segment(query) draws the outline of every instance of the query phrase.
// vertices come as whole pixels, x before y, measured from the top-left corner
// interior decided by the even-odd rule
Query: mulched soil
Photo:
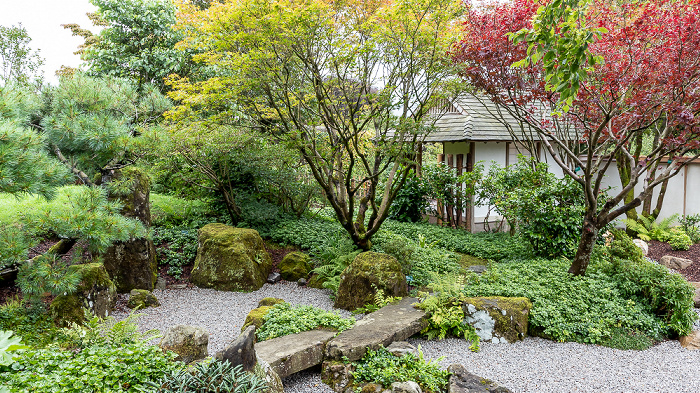
[[[669,255],[692,260],[695,262],[687,268],[679,271],[677,271],[689,281],[694,282],[700,282],[700,243],[692,245],[688,251],[677,251],[671,250],[671,246],[667,243],[660,242],[652,240],[649,244],[649,251],[647,256],[655,261],[659,261],[662,256]]]

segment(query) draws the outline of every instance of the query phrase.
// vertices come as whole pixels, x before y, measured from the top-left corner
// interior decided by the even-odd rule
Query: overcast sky
[[[77,23],[82,27],[95,31],[91,23],[85,14],[94,11],[95,7],[87,0],[0,0],[0,25],[6,26],[22,24],[27,30],[29,35],[32,39],[31,46],[35,49],[39,49],[40,56],[45,59],[44,75],[48,83],[56,84],[57,80],[54,74],[62,65],[73,67],[79,66],[81,62],[79,56],[72,54],[83,41],[81,37],[73,37],[70,31],[63,28],[60,24]]]

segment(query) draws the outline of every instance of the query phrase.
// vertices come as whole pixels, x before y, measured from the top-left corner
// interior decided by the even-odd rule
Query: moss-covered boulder
[[[117,297],[117,292],[114,284],[111,280],[103,264],[98,263],[71,265],[69,269],[78,272],[81,277],[81,281],[75,293],[68,295],[61,295],[56,297],[52,302],[50,308],[51,313],[55,320],[59,325],[64,326],[69,322],[82,323],[85,317],[84,308],[90,311],[95,315],[103,318],[107,316],[115,305]]]
[[[351,264],[341,274],[339,287],[334,307],[349,310],[354,310],[374,302],[376,290],[382,290],[386,296],[394,296],[403,297],[407,295],[407,285],[406,278],[402,271],[401,266],[395,258],[387,254],[371,252],[364,252],[357,255]]]
[[[285,303],[284,299],[271,297],[267,297],[262,299],[258,302],[258,307],[269,306],[273,306],[277,304]]]
[[[324,280],[321,276],[317,274],[313,274],[308,281],[307,284],[308,287],[320,289],[324,289],[323,283],[327,280]]]
[[[522,297],[495,297],[484,297],[468,298],[462,301],[462,307],[465,314],[466,321],[475,328],[477,334],[482,341],[500,343],[506,342],[511,343],[522,339],[527,335],[528,325],[528,319],[532,304],[529,299]]]
[[[133,289],[130,293],[129,299],[127,303],[127,307],[133,309],[143,309],[149,307],[157,307],[161,305],[155,295],[151,292],[146,290],[137,289]]]
[[[253,291],[261,288],[265,282],[272,268],[272,260],[265,248],[263,241],[258,232],[252,229],[236,228],[223,224],[213,223],[205,226],[199,230],[199,244],[194,267],[191,274],[191,282],[200,287],[211,288],[228,291]]]
[[[176,325],[167,329],[159,345],[163,351],[170,351],[179,355],[174,359],[188,364],[198,360],[208,357],[208,347],[209,333],[204,329],[198,326]]]
[[[153,290],[157,279],[157,262],[156,251],[153,241],[148,238],[138,238],[123,242],[117,242],[106,250],[104,257],[104,264],[119,293],[128,293],[133,289]],[[124,206],[120,212],[123,216],[140,220],[146,228],[151,224],[150,210],[150,182],[147,174],[142,170],[136,167],[131,166],[120,170],[110,171],[102,175],[100,182],[106,184],[110,200],[117,200]]]
[[[302,278],[306,278],[311,270],[311,265],[309,262],[310,258],[307,254],[300,252],[291,252],[286,255],[278,265],[282,278],[288,281],[296,281]]]
[[[157,268],[156,249],[152,240],[147,238],[130,239],[124,242],[116,242],[111,246],[107,250],[103,257],[105,267],[114,282],[119,293],[128,293],[133,289],[140,289],[151,291],[155,288],[155,284],[157,280]]]
[[[250,311],[246,317],[244,324],[241,329],[241,333],[247,328],[253,324],[256,328],[256,329],[261,327],[264,322],[264,317],[267,313],[274,305],[270,305],[268,306],[261,306]]]

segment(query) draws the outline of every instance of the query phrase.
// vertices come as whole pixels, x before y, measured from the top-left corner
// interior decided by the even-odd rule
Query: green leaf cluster
[[[141,391],[164,393],[201,393],[220,392],[243,393],[257,393],[266,391],[267,385],[265,381],[254,374],[242,370],[242,365],[232,366],[230,362],[213,359],[206,361],[198,362],[190,369],[181,369],[175,370],[157,383],[150,382],[147,389]]]
[[[640,214],[637,221],[630,219],[624,220],[628,228],[636,233],[636,236],[645,241],[655,240],[665,242],[669,240],[671,236],[671,226],[675,221],[679,215],[675,214],[657,222],[654,217],[648,217]]]
[[[610,265],[605,256],[598,255],[592,263],[586,276],[573,276],[567,272],[569,262],[565,259],[551,260],[540,259],[505,262],[494,265],[482,275],[469,277],[463,292],[467,297],[482,296],[526,297],[534,303],[529,319],[531,333],[558,341],[573,341],[589,343],[601,343],[611,336],[615,328],[637,331],[654,338],[659,339],[670,330],[681,328],[673,321],[664,321],[654,314],[649,297],[632,296],[642,283],[647,282],[643,287],[647,292],[661,293],[677,289],[662,282],[657,285],[658,279],[672,273],[652,270],[658,274],[655,281],[646,281],[643,277],[650,278],[647,274],[635,277],[635,269],[624,269],[624,274],[613,276],[603,270]],[[692,309],[683,308],[676,310],[683,321],[691,317]],[[688,294],[684,291],[679,297],[685,298]]]
[[[670,229],[670,236],[668,241],[671,246],[672,250],[688,250],[693,243],[692,239],[690,237],[681,227],[675,227]]]
[[[353,363],[355,369],[352,373],[355,382],[364,382],[377,383],[386,388],[391,388],[392,383],[411,381],[416,382],[424,393],[432,393],[445,392],[447,387],[449,372],[440,368],[436,360],[426,361],[419,347],[419,356],[408,353],[402,356],[396,356],[381,346],[377,351],[369,349],[360,361]]]
[[[14,336],[12,331],[6,331],[0,330],[0,366],[7,366],[13,363],[13,355],[9,352],[13,352],[22,349],[28,349],[29,347],[21,344],[21,338]]]
[[[700,223],[700,214],[695,214],[693,215],[683,215],[679,220],[680,223],[684,231],[691,239],[694,244],[700,242],[700,229],[697,224]]]
[[[261,341],[296,333],[322,328],[335,330],[341,332],[350,328],[355,324],[355,318],[342,318],[339,314],[323,310],[316,307],[306,305],[292,306],[288,303],[281,303],[274,306],[265,314],[262,326],[256,330],[256,338]]]

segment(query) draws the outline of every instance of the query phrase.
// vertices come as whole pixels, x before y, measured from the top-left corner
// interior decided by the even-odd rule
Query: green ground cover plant
[[[168,375],[157,383],[147,382],[148,389],[143,389],[144,392],[167,393],[200,393],[221,392],[244,393],[255,393],[264,392],[268,385],[264,380],[254,374],[243,371],[241,365],[233,366],[228,361],[219,361],[215,359],[209,359],[195,364],[191,369],[180,369],[174,370]]]
[[[355,318],[343,318],[338,314],[307,305],[293,306],[287,303],[281,303],[274,306],[265,314],[262,326],[256,330],[256,336],[259,341],[262,341],[287,335],[320,328],[331,329],[341,332],[350,328],[355,324]]]
[[[414,381],[420,386],[423,392],[432,393],[445,392],[448,382],[449,372],[442,370],[437,363],[440,359],[428,361],[425,360],[419,347],[419,356],[408,353],[400,357],[392,354],[383,347],[375,351],[370,349],[360,361],[354,363],[355,367],[353,374],[355,382],[371,382],[380,384],[385,388],[391,388],[392,383],[397,382]]]
[[[135,323],[136,316],[132,314],[128,319],[118,322],[111,317],[104,320],[95,317],[90,319],[85,326],[72,325],[70,329],[65,329],[65,339],[61,342],[65,349],[55,345],[40,349],[31,349],[20,351],[10,366],[0,366],[0,385],[9,387],[11,391],[34,391],[64,393],[138,392],[150,382],[157,381],[169,374],[184,367],[182,363],[174,362],[175,354],[163,352],[159,347],[147,344],[154,336],[148,332],[141,335]]]

